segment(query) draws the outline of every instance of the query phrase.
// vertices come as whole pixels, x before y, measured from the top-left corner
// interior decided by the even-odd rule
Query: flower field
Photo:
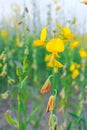
[[[64,16],[64,12],[61,11],[63,7],[58,3],[63,0],[53,0],[53,5],[56,17],[53,20],[52,13],[52,7],[51,3],[46,7],[48,12],[46,14],[46,24],[40,20],[40,13],[37,6],[36,0],[32,2],[31,1],[33,13],[27,6],[25,1],[21,11],[21,7],[17,5],[11,8],[12,16],[6,19],[2,18],[0,28],[0,130],[87,130],[87,68],[87,33],[81,34],[79,28],[83,28],[78,26],[78,21],[76,17],[74,17],[69,21],[65,22],[66,17]],[[78,3],[87,7],[87,0],[81,1]]]

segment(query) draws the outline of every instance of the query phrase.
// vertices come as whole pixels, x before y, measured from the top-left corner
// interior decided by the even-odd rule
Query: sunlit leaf
[[[18,122],[9,115],[9,111],[6,111],[5,116],[6,119],[8,123],[16,127],[18,127]]]
[[[75,24],[76,22],[76,17],[74,17],[74,18],[71,23],[71,24]]]

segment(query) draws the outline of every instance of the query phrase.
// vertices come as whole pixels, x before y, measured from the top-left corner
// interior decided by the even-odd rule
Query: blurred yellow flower
[[[57,38],[53,38],[47,43],[46,48],[48,52],[53,52],[57,53],[65,51],[64,50],[64,43],[61,39]]]
[[[57,12],[58,11],[61,9],[61,8],[62,7],[58,6],[55,8]]]
[[[60,62],[54,59],[52,60],[50,60],[47,64],[48,67],[51,67],[62,68],[63,66]]]
[[[1,36],[4,38],[6,38],[8,35],[6,30],[4,29],[2,30],[1,31]]]
[[[82,58],[86,58],[87,56],[87,52],[83,49],[85,48],[81,48],[79,51],[80,57]]]
[[[52,56],[53,55],[49,54],[47,56],[46,54],[44,61],[45,59],[45,62],[51,61],[50,60]]]
[[[80,68],[80,64],[79,64],[75,62],[73,63],[72,63],[69,69],[72,73],[71,75],[72,79],[75,79],[79,74],[79,70],[76,68]]]
[[[54,3],[57,3],[58,1],[59,0],[54,0]]]
[[[73,64],[75,63],[71,64],[70,69],[70,71],[73,71],[75,68],[75,64]]]
[[[18,37],[16,40],[16,45],[19,47],[23,47],[24,44],[22,40],[21,42]]]
[[[57,53],[53,52],[51,53],[53,54],[47,54],[45,57],[45,62],[47,62],[56,58],[56,57],[60,58],[60,57]]]
[[[63,33],[65,38],[67,39],[71,39],[74,35],[75,34],[71,33],[70,28],[67,26],[63,28]]]
[[[76,68],[80,68],[80,64],[76,63],[75,64]]]
[[[79,45],[79,41],[73,41],[70,46],[73,50],[74,49],[78,47]]]
[[[44,45],[44,41],[38,40],[34,40],[33,46],[43,46]]]
[[[18,5],[13,8],[13,12],[17,13],[20,12],[20,7]]]
[[[76,63],[72,63],[69,70],[72,71],[73,71],[77,68],[80,68],[80,64]]]
[[[60,24],[56,24],[56,25],[59,29],[61,31],[60,35],[61,37],[65,42],[65,43],[69,41],[67,40],[71,40],[69,39],[73,38],[74,34],[73,34],[68,26],[67,26],[63,28]],[[59,36],[59,35],[58,34],[58,36]]]
[[[1,94],[0,95],[1,98],[3,99],[7,99],[8,97],[8,91],[5,92]]]
[[[79,70],[75,69],[72,73],[72,77],[71,75],[72,79],[75,79],[79,74]]]
[[[41,32],[40,39],[41,40],[34,40],[33,46],[43,46],[46,40],[47,31],[47,27],[44,27]]]
[[[8,81],[8,85],[9,83],[10,85],[16,82],[15,81],[15,80],[10,78]]]
[[[5,72],[7,71],[3,71],[0,73],[0,77],[5,77],[7,73]]]
[[[0,60],[3,60],[4,56],[3,52],[0,56]]]

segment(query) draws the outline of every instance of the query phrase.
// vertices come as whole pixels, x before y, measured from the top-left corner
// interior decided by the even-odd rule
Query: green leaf
[[[71,23],[71,24],[75,24],[76,22],[76,17],[74,17],[74,18]]]
[[[70,122],[67,128],[67,130],[71,130],[72,126],[72,122]]]
[[[8,112],[6,112],[5,115],[5,117],[8,123],[13,125],[14,126],[18,128],[18,122],[16,120],[9,116]]]
[[[22,81],[21,84],[21,88],[22,88],[28,77],[27,75]]]
[[[40,107],[39,105],[38,107],[37,107],[33,110],[31,114],[27,120],[26,124],[30,123],[31,120],[35,118],[35,115],[38,110]]]
[[[22,69],[23,67],[21,63],[15,60],[16,61],[14,61],[17,66],[18,67]]]
[[[69,112],[69,114],[73,117],[77,119],[79,119],[79,118],[76,114]]]

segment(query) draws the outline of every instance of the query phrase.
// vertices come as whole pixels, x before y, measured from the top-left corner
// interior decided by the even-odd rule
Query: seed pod
[[[25,7],[25,11],[28,13],[29,13],[28,9],[29,8]]]
[[[23,21],[22,20],[18,22],[18,26],[19,25],[23,24]]]
[[[87,0],[80,2],[81,3],[87,5]]]
[[[50,96],[47,107],[46,112],[47,113],[53,110],[54,109],[54,105],[56,97],[52,95],[53,96]]]
[[[51,74],[47,79],[42,87],[40,92],[43,94],[44,94],[49,91],[49,90],[51,86],[50,79],[52,76]]]

